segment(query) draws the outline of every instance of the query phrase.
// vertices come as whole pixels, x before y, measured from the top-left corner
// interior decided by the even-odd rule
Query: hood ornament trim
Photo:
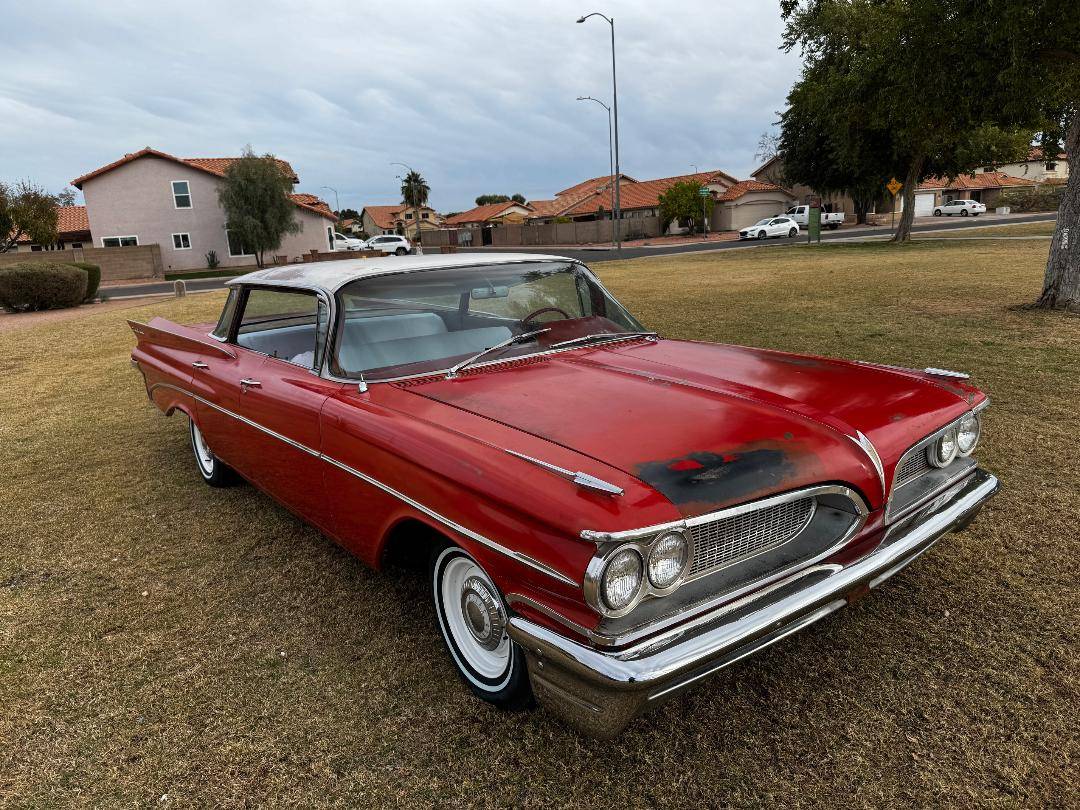
[[[505,452],[535,465],[566,479],[583,488],[613,496],[620,496],[624,494],[624,490],[620,487],[581,471],[572,471],[518,452],[504,448]]]

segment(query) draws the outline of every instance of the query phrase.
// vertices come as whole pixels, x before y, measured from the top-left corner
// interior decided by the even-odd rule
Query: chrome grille
[[[689,576],[696,576],[783,545],[801,532],[809,522],[814,513],[816,502],[813,497],[806,497],[691,527],[694,550],[694,557]]]
[[[894,480],[894,488],[901,487],[917,478],[931,469],[925,446],[922,446],[905,457],[897,470]]]

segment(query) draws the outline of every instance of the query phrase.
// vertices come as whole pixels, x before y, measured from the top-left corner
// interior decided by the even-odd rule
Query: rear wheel
[[[403,247],[398,247],[395,251],[395,255],[400,256],[405,255],[407,252],[405,248]]]
[[[799,230],[797,227],[794,227],[789,230],[788,234],[789,238],[793,238],[798,236]]]
[[[967,217],[969,213],[967,209],[964,209],[960,212],[961,216]]]
[[[214,487],[227,487],[236,484],[239,478],[235,472],[214,455],[194,420],[189,417],[189,430],[192,447],[200,474],[207,484]]]
[[[436,547],[431,556],[430,573],[437,618],[444,640],[459,674],[475,695],[497,707],[510,710],[527,708],[532,705],[532,694],[524,653],[506,632],[507,612],[500,594],[486,573],[472,557],[456,546],[445,544]]]

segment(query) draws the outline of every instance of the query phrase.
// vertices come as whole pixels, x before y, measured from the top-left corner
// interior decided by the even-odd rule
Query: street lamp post
[[[340,212],[341,210],[339,202],[338,193],[336,189],[332,187],[326,186],[322,186],[321,189],[325,189],[330,190],[334,193],[335,197],[335,214],[336,212],[340,219]]]
[[[422,254],[423,250],[422,251],[420,224],[420,212],[414,195],[413,199],[414,217],[414,223],[416,227],[416,250],[418,254]],[[417,174],[409,165],[399,162],[391,162],[391,165],[396,165],[401,166],[406,169],[409,174]]]
[[[617,250],[621,251],[621,235],[620,231],[621,211],[620,197],[621,175],[619,149],[618,111],[617,92],[614,19],[599,12],[593,12],[579,18],[576,23],[583,23],[591,17],[598,16],[608,22],[611,32],[612,75],[613,95],[614,141],[614,171],[615,175],[614,194],[614,212],[613,231]]]
[[[605,109],[607,113],[609,136],[609,175],[613,198],[615,193],[615,179],[614,154],[612,136],[612,112],[611,107],[596,98],[589,96],[578,96],[577,100],[587,100],[594,101]],[[613,247],[617,247],[615,239],[615,218],[613,209],[612,216],[612,243]]]

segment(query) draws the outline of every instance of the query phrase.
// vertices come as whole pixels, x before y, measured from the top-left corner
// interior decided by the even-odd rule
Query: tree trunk
[[[925,159],[923,155],[917,155],[909,166],[905,180],[903,192],[903,209],[897,230],[892,239],[896,243],[900,243],[910,241],[911,235],[911,229],[914,217],[914,206],[915,192],[921,177]]]
[[[1037,305],[1047,309],[1062,309],[1080,313],[1080,108],[1073,115],[1066,136],[1065,147],[1069,169],[1069,178],[1059,206],[1056,225],[1052,240],[1045,274],[1043,290]]]

